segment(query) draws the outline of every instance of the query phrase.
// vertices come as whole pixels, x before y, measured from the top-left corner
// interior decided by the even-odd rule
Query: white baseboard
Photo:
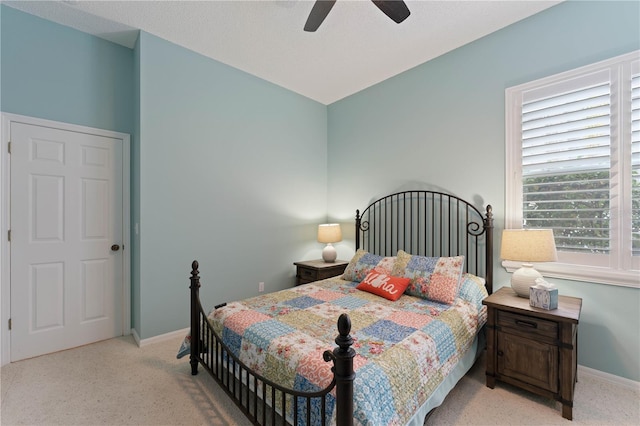
[[[618,376],[598,370],[593,369],[582,365],[578,365],[578,370],[577,372],[579,381],[580,376],[583,375],[594,377],[602,380],[610,382],[616,385],[631,389],[637,392],[640,392],[640,382],[639,382],[619,376]]]
[[[138,347],[142,347],[147,345],[161,342],[172,339],[178,337],[182,337],[186,336],[189,332],[191,328],[187,328],[178,330],[160,335],[145,339],[141,339],[134,328],[130,331]]]
[[[140,337],[138,335],[136,330],[132,328],[131,330],[131,334],[133,337],[138,347],[140,347]]]

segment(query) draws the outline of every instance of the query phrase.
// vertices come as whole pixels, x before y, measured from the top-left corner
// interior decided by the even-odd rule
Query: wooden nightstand
[[[321,259],[317,260],[294,262],[297,268],[296,275],[296,286],[299,285],[336,276],[342,274],[349,262],[340,260],[337,260],[332,263],[326,263]]]
[[[558,296],[558,309],[548,310],[531,307],[528,299],[519,297],[510,287],[503,287],[482,301],[488,308],[486,385],[493,389],[497,380],[511,384],[540,395],[558,400],[562,403],[562,416],[571,421],[577,364],[577,347],[578,325],[582,302],[581,298]]]

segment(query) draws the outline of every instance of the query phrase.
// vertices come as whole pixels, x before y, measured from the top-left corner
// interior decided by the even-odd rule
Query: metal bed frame
[[[413,190],[390,194],[371,203],[362,213],[356,210],[355,227],[355,250],[362,248],[372,253],[385,256],[394,256],[400,249],[415,255],[435,257],[465,255],[465,271],[485,278],[487,290],[491,295],[493,287],[493,217],[492,206],[488,204],[484,215],[472,204],[453,195],[441,192],[421,190]]]
[[[228,347],[211,327],[199,298],[200,279],[198,261],[193,261],[190,281],[191,297],[191,345],[190,362],[192,375],[197,375],[199,364],[208,372],[254,425],[309,425],[319,417],[323,426],[332,420],[326,416],[329,393],[335,388],[336,425],[341,426],[353,425],[353,383],[355,376],[353,368],[354,351],[351,347],[353,341],[350,336],[351,324],[348,314],[341,314],[337,322],[338,334],[335,340],[337,347],[332,351],[328,350],[322,355],[325,362],[333,362],[333,380],[326,389],[316,392],[301,392],[280,385],[254,372],[232,354]],[[493,217],[491,205],[487,206],[484,215],[473,205],[453,195],[433,191],[417,190],[395,193],[376,200],[363,210],[362,215],[357,209],[355,221],[355,248],[390,257],[401,249],[416,255],[433,256],[465,255],[465,271],[485,277],[488,293],[493,291]],[[312,416],[311,403],[315,399],[320,399],[320,412]],[[293,405],[293,418],[286,418],[287,407]],[[305,415],[298,415],[300,407]]]

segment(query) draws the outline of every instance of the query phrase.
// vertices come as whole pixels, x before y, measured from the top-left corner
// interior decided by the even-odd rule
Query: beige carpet
[[[175,355],[181,339],[177,338],[138,348],[131,337],[124,337],[7,365],[1,369],[1,402],[0,421],[2,425],[214,425],[243,425],[248,423],[238,410],[205,372],[192,377],[187,359],[176,360]],[[428,421],[428,425],[513,425],[517,424],[546,425],[640,425],[640,396],[637,390],[611,383],[598,377],[582,375],[576,387],[573,423],[562,418],[558,403],[500,384],[493,391],[484,385],[484,358],[481,358]]]

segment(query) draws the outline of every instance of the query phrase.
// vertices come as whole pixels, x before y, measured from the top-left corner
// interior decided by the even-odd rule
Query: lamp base
[[[520,268],[514,272],[511,278],[511,286],[518,296],[525,298],[530,298],[530,287],[536,285],[535,280],[543,277],[540,273],[534,269],[532,264],[524,263],[521,268]]]
[[[337,258],[337,254],[336,250],[332,245],[331,243],[328,243],[322,252],[322,257],[325,263],[334,263]]]

